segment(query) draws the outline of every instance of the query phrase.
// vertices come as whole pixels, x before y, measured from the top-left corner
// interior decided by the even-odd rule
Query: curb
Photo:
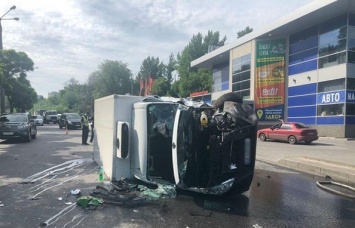
[[[347,141],[355,141],[355,138],[343,138],[331,137],[323,136],[319,136],[319,139],[332,140]]]
[[[304,172],[312,174],[323,177],[330,176],[334,180],[336,180],[347,183],[355,184],[355,168],[349,165],[337,163],[337,164],[326,161],[315,160],[303,157],[300,158],[286,159],[279,160],[279,162],[282,166],[290,168],[295,170]]]

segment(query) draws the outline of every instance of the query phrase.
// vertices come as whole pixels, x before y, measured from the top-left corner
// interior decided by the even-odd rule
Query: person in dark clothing
[[[88,120],[89,113],[86,113],[85,115],[81,117],[82,133],[82,145],[90,145],[87,142],[89,130],[89,118]]]
[[[91,135],[90,142],[93,142],[94,136],[94,116],[93,116],[89,118],[89,121],[91,121]]]

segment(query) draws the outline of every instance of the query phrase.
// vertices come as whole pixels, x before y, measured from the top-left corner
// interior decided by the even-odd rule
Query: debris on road
[[[74,189],[76,190],[71,190],[71,192],[69,192],[73,195],[77,195],[80,194],[80,189]]]
[[[158,184],[158,186],[156,189],[152,189],[145,187],[147,186],[139,185],[140,196],[145,196],[152,200],[164,199],[169,198],[175,198],[176,196],[176,191],[174,186],[170,185],[166,185]]]
[[[59,197],[58,200],[61,201],[64,199],[61,197]]]
[[[204,200],[204,205],[203,205],[205,209],[211,210],[224,211],[232,211],[234,210],[233,206],[228,203],[218,202],[216,201]]]
[[[77,199],[77,205],[84,207],[86,209],[91,209],[95,210],[96,208],[104,203],[103,199],[98,198],[90,196],[83,196]]]
[[[18,182],[18,184],[33,184],[36,182],[32,181],[20,181],[22,182]]]

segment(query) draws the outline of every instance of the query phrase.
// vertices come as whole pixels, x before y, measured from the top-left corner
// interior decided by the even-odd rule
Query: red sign
[[[202,96],[200,95],[208,94],[208,93],[207,89],[206,91],[201,91],[192,93],[191,92],[190,97]]]

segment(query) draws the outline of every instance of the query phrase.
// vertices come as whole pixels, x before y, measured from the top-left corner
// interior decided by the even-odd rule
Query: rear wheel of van
[[[229,92],[221,96],[214,102],[213,106],[221,110],[223,110],[225,101],[229,101],[239,103],[243,103],[243,99],[237,94],[233,92]]]

